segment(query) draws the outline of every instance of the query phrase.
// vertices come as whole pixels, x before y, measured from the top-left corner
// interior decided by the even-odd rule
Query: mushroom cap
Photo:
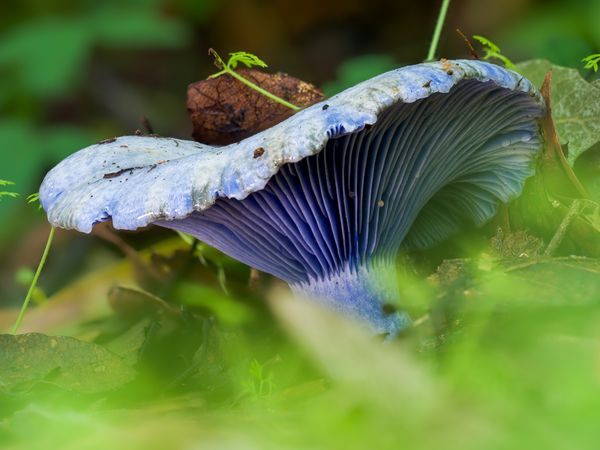
[[[542,111],[544,107],[542,97],[529,81],[519,74],[482,61],[458,60],[427,63],[405,67],[385,73],[357,85],[333,97],[299,112],[283,122],[235,144],[217,147],[171,138],[128,136],[108,140],[86,148],[65,159],[47,174],[40,189],[40,200],[52,225],[89,233],[95,223],[112,219],[114,228],[133,230],[158,221],[164,223],[188,217],[194,212],[208,210],[219,198],[242,200],[251,194],[262,190],[283,165],[300,161],[321,151],[331,139],[355,133],[377,122],[379,114],[397,103],[409,104],[437,93],[446,93],[464,80],[489,82],[499,87],[529,94]]]

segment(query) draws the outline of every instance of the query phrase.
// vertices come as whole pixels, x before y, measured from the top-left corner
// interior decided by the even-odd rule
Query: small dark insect
[[[326,104],[322,106],[322,110],[326,110],[330,107],[328,106],[330,105]]]
[[[141,130],[137,129],[137,131],[136,129],[134,133],[135,135],[136,136],[141,136],[142,134]]]
[[[429,80],[423,84],[422,87],[425,88],[429,88],[431,85],[431,80]]]
[[[118,139],[114,137],[112,138],[106,139],[99,142],[98,141],[98,145],[112,143],[116,141]]]
[[[448,70],[446,73],[451,76],[452,74],[453,76],[453,71],[452,70]]]
[[[255,159],[260,157],[265,153],[265,149],[263,147],[259,147],[254,150],[253,157]]]

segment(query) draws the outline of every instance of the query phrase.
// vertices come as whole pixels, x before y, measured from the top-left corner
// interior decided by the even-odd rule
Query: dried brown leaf
[[[187,95],[187,107],[193,126],[193,136],[196,141],[213,145],[225,145],[239,141],[268,128],[284,120],[293,114],[292,110],[268,98],[240,82],[226,73],[219,77],[200,81],[189,85]],[[324,99],[323,93],[313,85],[283,73],[269,74],[255,69],[242,69],[237,73],[277,96],[299,107],[307,107]]]

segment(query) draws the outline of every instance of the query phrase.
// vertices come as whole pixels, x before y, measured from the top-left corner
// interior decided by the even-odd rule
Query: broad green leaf
[[[64,389],[84,393],[94,393],[112,390],[132,380],[137,373],[119,357],[104,348],[92,343],[84,342],[70,337],[52,336],[36,333],[20,335],[0,335],[0,390],[11,392],[25,391],[39,383],[51,384]]]
[[[532,60],[517,64],[517,70],[539,87],[540,87],[548,70],[553,69],[552,94],[551,98],[553,114],[561,144],[568,144],[569,153],[568,158],[570,165],[574,163],[578,156],[600,141],[600,91],[598,83],[590,83],[584,80],[576,69],[569,68],[553,65],[547,60]]]
[[[140,352],[147,340],[147,331],[152,321],[150,318],[144,318],[129,328],[123,333],[106,344],[105,347],[112,352],[122,358],[123,362],[132,366],[138,362]]]

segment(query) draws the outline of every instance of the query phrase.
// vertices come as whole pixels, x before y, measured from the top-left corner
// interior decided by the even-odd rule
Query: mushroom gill
[[[399,103],[384,111],[373,126],[356,133],[329,140],[323,150],[298,162],[285,165],[271,178],[265,187],[242,200],[220,199],[210,208],[179,220],[154,222],[158,225],[186,232],[246,264],[285,280],[298,293],[326,301],[336,308],[367,320],[377,332],[396,332],[406,319],[397,313],[389,317],[383,313],[382,304],[392,302],[397,293],[393,286],[395,256],[401,245],[425,249],[470,222],[480,225],[493,216],[499,202],[506,202],[518,195],[526,178],[532,174],[532,160],[540,145],[536,120],[540,115],[540,105],[526,93],[504,89],[490,82],[466,80],[459,83],[447,94],[437,93],[413,103]]]

